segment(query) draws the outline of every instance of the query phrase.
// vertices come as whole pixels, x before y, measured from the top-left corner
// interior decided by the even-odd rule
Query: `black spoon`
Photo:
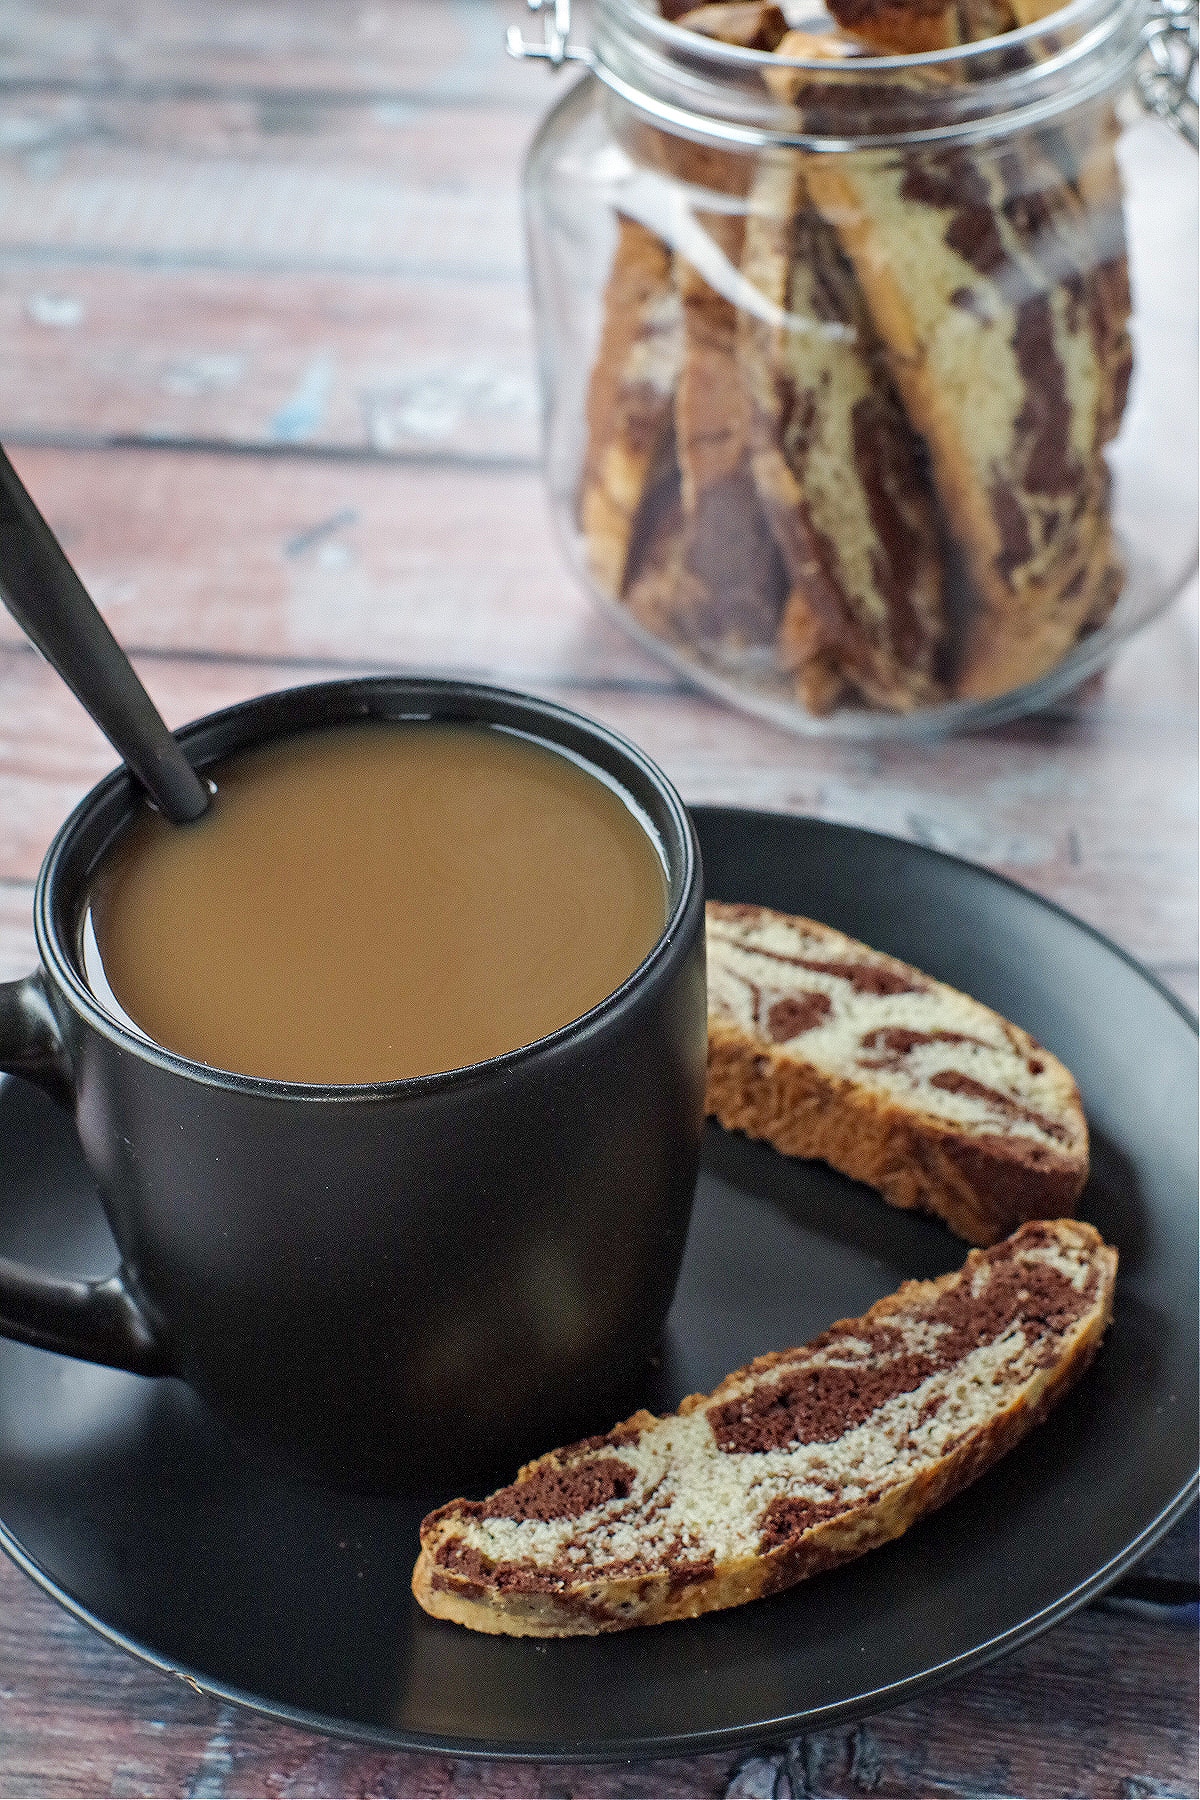
[[[198,819],[208,808],[210,793],[184,755],[5,454],[0,447],[0,598],[30,639],[75,694],[165,817],[177,825]]]

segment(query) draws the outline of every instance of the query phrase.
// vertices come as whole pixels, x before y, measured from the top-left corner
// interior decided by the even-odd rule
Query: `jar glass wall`
[[[599,0],[595,67],[552,111],[529,155],[526,196],[545,408],[547,474],[556,517],[573,563],[600,603],[644,642],[723,697],[797,730],[860,737],[928,735],[1029,712],[1075,686],[1172,600],[1195,567],[1197,315],[1195,161],[1177,135],[1139,110],[1130,85],[1147,21],[1136,0],[1081,0],[1031,27],[953,50],[880,58],[835,31],[788,34],[772,51],[711,41],[628,0]]]

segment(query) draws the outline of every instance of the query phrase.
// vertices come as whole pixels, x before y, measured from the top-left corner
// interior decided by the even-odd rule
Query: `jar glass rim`
[[[699,141],[746,149],[778,147],[833,151],[979,140],[1018,131],[1110,93],[1126,81],[1145,44],[1149,0],[1071,0],[1061,9],[1001,36],[910,55],[800,58],[718,42],[663,18],[643,0],[597,0],[592,69],[611,92],[670,132]],[[778,98],[761,77],[789,69],[804,78],[804,106]]]
[[[935,67],[994,57],[998,49],[1029,48],[1041,38],[1056,38],[1085,22],[1096,24],[1112,20],[1123,12],[1136,12],[1140,18],[1146,10],[1140,0],[1067,0],[1066,4],[1040,18],[1005,32],[1002,36],[980,39],[939,49],[905,54],[874,54],[866,50],[853,56],[852,69],[865,74]],[[600,0],[601,8],[636,19],[639,28],[695,59],[696,55],[733,70],[785,67],[825,73],[830,69],[830,59],[781,56],[777,51],[748,48],[709,38],[662,17],[646,0]]]

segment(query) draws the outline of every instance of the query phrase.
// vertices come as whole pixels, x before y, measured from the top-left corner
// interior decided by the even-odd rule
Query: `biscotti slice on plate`
[[[823,924],[752,905],[709,902],[707,909],[709,1044],[707,1108],[723,1126],[765,1139],[785,1154],[818,1159],[876,1188],[895,1206],[931,1211],[970,1243],[993,1244],[1024,1220],[1070,1214],[1088,1176],[1088,1133],[1078,1091],[1070,1072],[1026,1032],[970,997]]]
[[[772,1594],[894,1538],[971,1482],[1023,1437],[1088,1367],[1111,1316],[1117,1256],[1086,1223],[1064,1220],[1030,1223],[993,1249],[971,1252],[962,1270],[932,1281],[908,1282],[858,1319],[840,1321],[805,1347],[762,1356],[662,1419],[642,1411],[606,1435],[543,1456],[522,1470],[517,1481],[481,1502],[454,1501],[425,1518],[413,1581],[415,1598],[431,1614],[489,1633],[542,1636],[588,1635],[694,1616]]]

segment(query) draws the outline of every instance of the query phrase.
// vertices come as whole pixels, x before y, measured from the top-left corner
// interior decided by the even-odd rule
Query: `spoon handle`
[[[166,817],[178,825],[195,820],[207,810],[210,794],[184,755],[5,454],[0,447],[0,597],[14,618],[79,700]]]

